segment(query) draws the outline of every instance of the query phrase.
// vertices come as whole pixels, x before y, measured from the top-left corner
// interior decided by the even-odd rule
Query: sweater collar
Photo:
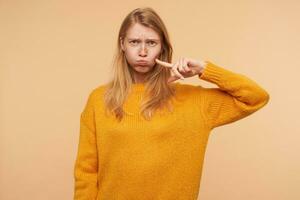
[[[146,83],[133,83],[131,86],[132,90],[135,91],[144,91],[146,86]]]

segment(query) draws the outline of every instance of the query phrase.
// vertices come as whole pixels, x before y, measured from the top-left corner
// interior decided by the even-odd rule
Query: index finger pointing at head
[[[156,62],[161,65],[167,67],[172,68],[173,65],[170,63],[162,61],[158,59],[155,59]]]

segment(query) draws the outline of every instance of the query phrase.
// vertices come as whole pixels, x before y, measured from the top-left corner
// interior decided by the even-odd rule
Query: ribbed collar
[[[141,92],[145,91],[146,85],[146,83],[133,83],[131,86],[132,91],[135,92]],[[177,82],[172,84],[174,85],[172,86],[176,86],[175,87],[179,85],[181,83]]]
[[[134,83],[130,86],[132,87],[132,91],[144,91],[146,86],[146,83]]]

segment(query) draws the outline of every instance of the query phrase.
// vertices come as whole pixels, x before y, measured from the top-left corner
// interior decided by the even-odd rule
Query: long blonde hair
[[[173,49],[169,37],[167,30],[162,20],[152,8],[148,7],[141,7],[133,10],[127,15],[121,25],[118,36],[117,49],[112,63],[113,75],[112,79],[108,84],[104,96],[104,100],[107,110],[114,114],[117,119],[121,121],[125,113],[122,107],[130,91],[133,81],[133,75],[132,70],[129,66],[124,53],[121,48],[119,39],[125,38],[127,31],[131,25],[138,23],[147,27],[151,28],[158,33],[162,43],[161,47],[162,47],[159,59],[167,62],[171,62]],[[170,110],[172,107],[169,100],[175,95],[174,87],[167,83],[167,81],[170,75],[170,70],[158,64],[156,64],[150,74],[145,84],[145,93],[147,98],[143,99],[140,109],[140,113],[146,120],[150,120],[155,110],[166,107]]]

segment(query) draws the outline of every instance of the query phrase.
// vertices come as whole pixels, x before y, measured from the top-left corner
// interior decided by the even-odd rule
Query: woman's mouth
[[[139,61],[138,60],[137,65],[141,66],[145,66],[149,64],[148,63],[144,61]]]

